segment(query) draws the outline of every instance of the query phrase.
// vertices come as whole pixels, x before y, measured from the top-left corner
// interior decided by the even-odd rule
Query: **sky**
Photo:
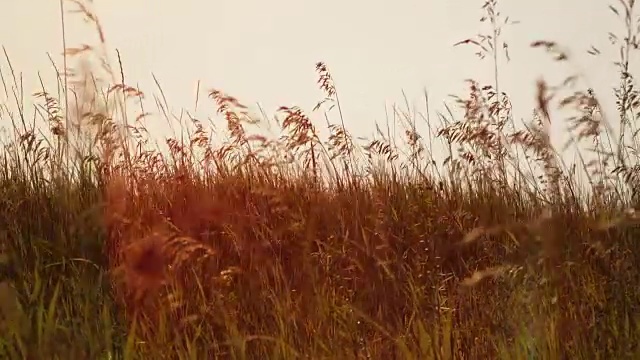
[[[356,135],[370,137],[374,134],[376,121],[384,124],[389,107],[394,104],[404,106],[403,91],[413,109],[425,113],[424,90],[429,92],[431,116],[443,110],[450,94],[465,95],[467,77],[491,82],[493,65],[490,61],[477,59],[474,48],[452,45],[488,29],[479,21],[483,1],[459,0],[353,0],[312,2],[303,0],[242,0],[226,1],[204,0],[160,1],[126,0],[95,0],[89,3],[103,26],[110,55],[119,49],[127,82],[148,93],[158,93],[152,75],[156,75],[174,113],[183,108],[194,111],[198,81],[201,89],[199,109],[204,114],[214,113],[213,101],[203,99],[208,89],[220,89],[248,105],[259,104],[270,115],[280,106],[298,106],[309,112],[323,96],[316,83],[315,62],[326,62],[335,80],[347,128]],[[574,73],[587,76],[580,85],[594,87],[607,112],[614,111],[611,90],[618,80],[611,62],[616,60],[616,50],[608,46],[607,33],[621,31],[620,25],[608,9],[613,0],[542,0],[536,1],[513,0],[499,2],[501,13],[521,23],[504,29],[504,39],[508,42],[511,60],[500,62],[501,88],[511,95],[516,117],[528,117],[534,108],[535,81],[542,77],[553,84]],[[38,73],[49,84],[54,84],[55,74],[47,54],[51,55],[61,69],[62,31],[59,0],[3,0],[0,42],[5,48],[16,71],[22,73],[25,93],[39,91]],[[96,42],[96,33],[75,14],[66,13],[65,17],[67,46]],[[555,40],[568,50],[573,62],[564,65],[553,62],[543,51],[529,47],[532,40]],[[565,124],[561,115],[555,115],[551,125],[553,140],[562,141]],[[605,54],[596,58],[585,53],[592,44]],[[9,68],[5,59],[0,59],[0,68],[6,76]],[[64,1],[66,11],[77,8],[71,1]],[[162,128],[161,120],[147,126]],[[0,101],[7,101],[4,92],[0,91]]]

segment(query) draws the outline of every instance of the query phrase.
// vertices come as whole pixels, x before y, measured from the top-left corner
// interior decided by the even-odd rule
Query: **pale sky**
[[[464,79],[471,78],[487,81],[492,77],[492,63],[478,60],[471,47],[452,47],[455,43],[484,30],[479,21],[483,1],[457,0],[328,0],[317,2],[302,0],[241,0],[227,1],[205,0],[159,1],[127,0],[94,0],[93,6],[105,30],[108,47],[122,53],[127,81],[149,94],[157,91],[151,75],[156,74],[174,111],[194,108],[196,84],[200,79],[203,93],[213,87],[223,90],[248,105],[259,102],[270,116],[281,105],[298,105],[309,112],[322,95],[316,84],[315,62],[324,61],[332,72],[342,103],[347,127],[358,136],[372,136],[375,121],[385,122],[385,105],[403,104],[402,90],[418,111],[424,111],[423,88],[429,90],[432,114],[444,110],[443,103],[451,93],[464,95]],[[615,2],[603,0],[502,1],[502,12],[521,23],[504,30],[505,39],[509,42],[511,63],[501,65],[502,89],[510,93],[517,117],[528,117],[533,109],[536,79],[543,75],[552,83],[576,71],[586,75],[590,86],[604,96],[600,99],[611,113],[613,101],[610,89],[617,83],[607,32],[621,29],[606,6]],[[0,42],[5,47],[16,70],[22,72],[27,92],[38,91],[37,72],[41,72],[47,82],[52,81],[54,74],[46,52],[51,53],[59,64],[62,44],[59,0],[3,0]],[[538,39],[555,40],[569,49],[577,67],[561,67],[540,50],[528,47],[531,42]],[[95,35],[87,26],[79,24],[78,15],[68,14],[67,42],[69,46],[85,42],[95,44]],[[585,53],[592,43],[610,56],[594,58]],[[558,137],[565,125],[557,116],[552,125],[554,139]],[[213,102],[206,99],[200,103],[201,110],[209,114],[214,111]],[[2,58],[0,68],[7,75],[8,65]],[[66,2],[68,10],[76,7],[70,2]],[[6,101],[2,90],[0,101]]]

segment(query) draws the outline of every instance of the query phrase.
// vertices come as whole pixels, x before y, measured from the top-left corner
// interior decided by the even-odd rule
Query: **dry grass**
[[[0,116],[13,120],[16,140],[6,145],[0,177],[0,234],[10,258],[1,271],[17,291],[21,318],[1,339],[0,352],[8,358],[197,358],[415,358],[419,359],[544,358],[638,358],[639,352],[640,257],[633,207],[636,180],[635,129],[640,97],[628,72],[634,46],[632,37],[620,41],[622,84],[617,91],[622,134],[615,143],[598,113],[599,105],[592,91],[575,91],[568,97],[557,99],[575,79],[571,76],[561,87],[538,82],[537,108],[529,124],[515,123],[508,95],[501,90],[497,65],[492,85],[469,81],[468,95],[457,98],[458,109],[439,114],[440,125],[425,116],[431,132],[427,140],[417,132],[415,115],[395,109],[405,132],[405,144],[400,146],[378,126],[378,138],[360,145],[347,130],[328,65],[317,63],[318,84],[326,97],[312,110],[339,115],[339,122],[327,121],[329,136],[324,139],[303,109],[284,106],[277,110],[280,133],[273,137],[250,132],[261,124],[239,100],[213,88],[208,93],[226,127],[226,141],[220,144],[205,123],[191,116],[186,138],[167,138],[165,151],[154,148],[144,121],[152,115],[143,108],[130,114],[145,93],[126,84],[124,72],[114,71],[105,55],[106,37],[90,7],[77,1],[79,14],[97,29],[99,44],[67,50],[67,62],[82,61],[87,53],[102,59],[96,71],[104,74],[104,84],[79,72],[68,77],[79,100],[75,113],[65,91],[60,99],[44,89],[35,96],[42,101],[38,110],[51,132],[45,135],[4,104]],[[556,104],[575,107],[577,117],[570,119],[576,142],[592,140],[594,161],[581,161],[586,187],[573,166],[565,166],[549,141],[550,108]],[[506,23],[497,10],[497,1],[489,0],[483,8],[490,33],[460,43],[478,47],[480,56],[496,63],[502,49],[509,49],[499,38]],[[549,52],[557,61],[571,61],[556,42],[538,41],[531,45]],[[432,139],[438,137],[450,151],[442,162],[437,161]],[[622,1],[616,12],[633,14],[633,3]],[[5,77],[5,88],[19,88],[19,81]],[[630,32],[635,20],[627,14]]]

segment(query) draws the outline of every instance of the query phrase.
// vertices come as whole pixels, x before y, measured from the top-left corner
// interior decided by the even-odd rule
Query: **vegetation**
[[[60,75],[60,95],[42,85],[35,114],[47,127],[37,127],[21,105],[24,99],[16,74],[2,74],[4,94],[18,105],[3,104],[0,110],[3,127],[12,124],[14,139],[5,144],[0,172],[0,230],[2,265],[0,355],[12,359],[238,359],[351,358],[464,359],[611,359],[640,358],[640,251],[634,206],[638,170],[636,124],[639,119],[640,99],[629,67],[640,40],[634,0],[621,0],[613,9],[629,30],[613,41],[619,49],[620,86],[616,91],[619,127],[610,132],[594,92],[571,89],[571,77],[561,87],[538,82],[537,106],[529,124],[514,122],[509,97],[500,88],[497,65],[493,84],[469,83],[469,93],[435,120],[424,114],[431,132],[426,140],[416,132],[416,115],[398,110],[398,119],[406,128],[405,144],[399,145],[380,129],[378,137],[363,145],[356,142],[344,126],[337,94],[328,66],[319,62],[316,69],[326,98],[313,110],[328,113],[329,138],[322,138],[303,109],[283,107],[277,113],[281,134],[272,138],[250,130],[261,124],[238,100],[216,89],[208,92],[226,126],[225,142],[217,142],[208,125],[193,117],[184,129],[187,136],[166,139],[166,149],[154,147],[145,125],[146,109],[136,110],[143,93],[127,84],[124,74],[101,62],[110,82],[103,93],[97,79]],[[549,143],[550,107],[557,102],[577,114],[571,121],[572,142],[583,145],[583,161],[567,167]],[[504,47],[499,37],[507,23],[497,10],[497,0],[488,0],[483,9],[491,33],[461,42],[478,47],[481,55],[497,64]],[[81,14],[98,29],[101,44],[67,49],[68,64],[88,54],[103,56],[104,36],[97,18],[82,2],[74,2]],[[562,61],[571,61],[558,44],[542,40],[532,44]],[[444,161],[437,160],[431,139],[442,139],[449,152]],[[569,88],[571,96],[557,98]],[[166,106],[158,101],[161,115]]]

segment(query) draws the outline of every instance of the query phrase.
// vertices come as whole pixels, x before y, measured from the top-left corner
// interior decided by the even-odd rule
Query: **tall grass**
[[[104,58],[98,70],[108,75],[99,80],[81,72],[59,75],[61,94],[55,95],[45,87],[36,95],[36,114],[48,127],[36,127],[22,108],[20,80],[14,74],[1,74],[6,97],[16,99],[18,112],[6,103],[0,109],[3,124],[12,124],[13,140],[5,144],[0,175],[0,239],[2,268],[0,353],[4,358],[143,359],[273,358],[548,359],[572,358],[633,359],[640,357],[640,252],[635,212],[637,121],[640,99],[629,70],[638,40],[635,2],[626,0],[612,8],[630,31],[619,39],[621,86],[614,92],[618,100],[619,134],[608,131],[593,91],[578,91],[558,101],[555,87],[539,81],[537,105],[530,123],[515,123],[508,95],[501,90],[498,62],[504,25],[496,0],[489,0],[483,7],[490,34],[460,42],[479,47],[481,56],[496,64],[493,84],[469,83],[469,93],[456,99],[460,109],[449,108],[435,120],[426,115],[430,133],[426,139],[417,132],[416,117],[398,110],[398,118],[405,127],[406,143],[400,146],[378,126],[378,138],[360,145],[346,129],[333,79],[326,63],[317,63],[318,83],[326,96],[313,111],[325,111],[330,135],[324,139],[303,109],[282,106],[277,112],[281,134],[271,137],[250,131],[261,124],[240,101],[214,88],[208,94],[226,127],[224,143],[217,142],[205,122],[192,118],[185,128],[186,137],[167,138],[164,149],[154,146],[144,121],[151,114],[140,105],[143,92],[126,84],[125,73],[113,69],[105,57],[105,37],[97,18],[86,4],[75,2],[80,12],[98,30],[100,44],[65,51],[69,64],[89,53]],[[571,122],[574,143],[591,140],[595,159],[580,162],[584,182],[550,144],[548,126],[554,101],[578,110]],[[558,44],[544,40],[533,43],[561,61],[571,61]],[[433,138],[442,140],[449,152],[443,162],[434,153]],[[158,100],[159,114],[166,110],[166,104]]]

